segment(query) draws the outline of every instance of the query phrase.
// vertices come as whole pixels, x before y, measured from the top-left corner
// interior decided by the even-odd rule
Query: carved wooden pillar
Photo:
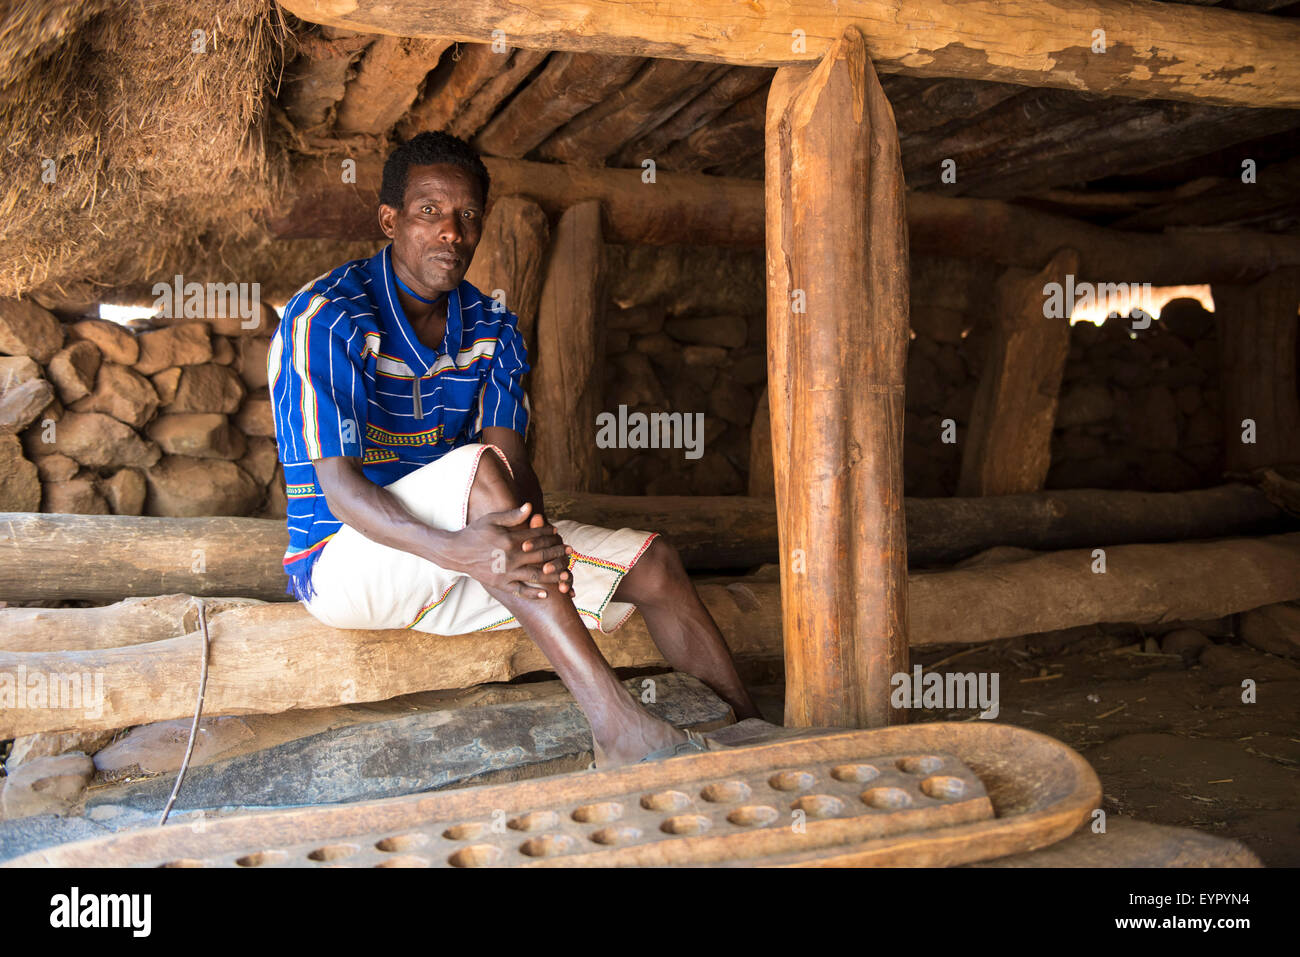
[[[1264,466],[1300,462],[1300,403],[1297,399],[1297,307],[1300,302],[1300,269],[1278,270],[1249,286],[1212,285],[1219,342],[1222,410],[1224,415],[1225,468],[1229,471],[1246,471]],[[1244,441],[1250,425],[1243,427],[1243,420],[1252,420],[1254,443]]]
[[[533,465],[542,487],[549,490],[596,491],[601,476],[596,444],[596,419],[601,403],[600,358],[603,354],[603,328],[599,321],[602,302],[602,268],[603,246],[600,202],[592,199],[574,204],[562,214],[554,232],[538,311],[535,357],[530,395],[534,423],[530,427]]]
[[[780,540],[788,725],[868,727],[906,720],[889,702],[891,674],[907,670],[906,575],[902,462],[905,364],[908,335],[908,250],[903,178],[894,117],[857,29],[850,27],[818,64],[779,68],[769,94],[766,130],[766,214],[770,412]]]
[[[1014,267],[1003,272],[995,286],[993,328],[971,412],[969,430],[963,453],[958,489],[960,496],[1000,495],[1043,490],[1050,465],[1050,446],[1069,343],[1069,303],[1065,303],[1065,316],[1047,315],[1045,285],[1052,282],[1066,286],[1066,275],[1078,273],[1078,254],[1073,250],[1061,249],[1040,273]]]

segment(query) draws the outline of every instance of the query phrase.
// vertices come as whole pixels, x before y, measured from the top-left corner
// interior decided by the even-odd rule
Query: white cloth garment
[[[332,627],[356,629],[399,628],[444,635],[519,627],[511,613],[485,590],[481,583],[462,573],[447,570],[421,557],[371,541],[346,524],[327,541],[312,571],[313,599],[302,603],[317,620]],[[550,521],[565,543],[574,549],[569,568],[573,576],[574,603],[586,628],[611,633],[635,611],[635,605],[611,600],[619,583],[659,533],[623,528],[615,530],[566,520]],[[467,444],[386,486],[410,512],[433,527],[455,531],[464,527],[471,489],[481,455],[491,448],[510,469],[502,451],[486,444]]]

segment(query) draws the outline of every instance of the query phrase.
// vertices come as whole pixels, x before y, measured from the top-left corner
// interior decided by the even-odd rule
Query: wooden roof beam
[[[1247,283],[1283,266],[1300,265],[1300,237],[1244,231],[1196,230],[1155,233],[1124,232],[995,200],[959,198],[910,191],[906,197],[912,253],[969,258],[1040,270],[1057,249],[1067,245],[1080,251],[1080,277],[1104,281],[1143,281],[1161,284],[1222,281]],[[763,181],[659,170],[656,189],[645,188],[639,169],[597,169],[485,156],[484,161],[492,178],[489,206],[495,198],[515,194],[531,197],[552,217],[586,198],[601,200],[605,241],[659,245],[682,243],[761,247],[764,243]],[[339,156],[299,160],[277,209],[267,214],[267,225],[273,237],[285,239],[381,239],[376,211],[382,161],[375,157],[357,158],[355,185],[341,182]]]
[[[282,0],[282,6],[303,20],[365,32],[489,43],[495,30],[511,46],[534,49],[719,62],[751,66],[779,66],[819,60],[849,25],[856,25],[868,39],[869,55],[880,72],[986,80],[1141,98],[1191,100],[1228,105],[1300,108],[1300,22],[1254,13],[1143,0],[977,0],[937,4],[929,0],[792,0],[739,4],[725,0],[662,0],[653,4],[632,4],[615,0],[461,0]],[[1095,52],[1097,31],[1104,31],[1105,52]]]

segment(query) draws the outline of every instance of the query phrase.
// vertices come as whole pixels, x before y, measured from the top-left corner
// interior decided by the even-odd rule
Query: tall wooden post
[[[1297,398],[1297,307],[1300,302],[1300,269],[1278,270],[1248,286],[1212,285],[1219,342],[1222,404],[1225,429],[1224,438],[1225,466],[1228,471],[1245,471],[1269,465],[1300,462],[1300,402]],[[1254,424],[1242,426],[1245,419]]]
[[[549,226],[545,212],[536,202],[524,196],[510,195],[495,200],[487,217],[477,253],[465,278],[491,299],[498,289],[505,293],[504,306],[518,317],[518,328],[526,344],[531,362],[536,357],[535,328],[543,278],[543,268],[549,243]]]
[[[530,395],[534,420],[530,429],[532,464],[543,488],[573,491],[594,491],[601,477],[596,442],[596,419],[601,403],[600,373],[603,342],[601,322],[603,241],[599,200],[575,203],[562,214],[555,229],[539,306],[536,332],[537,348]]]
[[[971,412],[968,438],[964,446],[958,490],[960,496],[1002,495],[1043,490],[1050,465],[1050,444],[1069,345],[1069,303],[1064,316],[1048,315],[1044,285],[1055,281],[1065,287],[1067,274],[1077,274],[1079,256],[1074,250],[1061,249],[1039,273],[1017,268],[1005,270],[995,286],[993,328]]]
[[[786,725],[873,727],[907,720],[890,705],[890,677],[907,669],[906,566],[902,471],[905,363],[908,340],[908,252],[903,179],[894,114],[879,84],[860,31],[850,27],[817,65],[779,68],[769,94],[766,128],[766,221],[770,409],[779,529],[786,673]]]

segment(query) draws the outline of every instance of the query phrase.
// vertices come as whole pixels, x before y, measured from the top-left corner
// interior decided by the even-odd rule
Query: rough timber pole
[[[1222,406],[1225,426],[1224,446],[1226,471],[1245,471],[1266,466],[1300,462],[1300,402],[1297,398],[1297,304],[1300,300],[1300,269],[1279,269],[1247,287],[1214,283],[1212,288],[1219,339]]]
[[[965,443],[958,486],[958,496],[1005,495],[1043,490],[1050,465],[1050,445],[1058,404],[1058,397],[1069,347],[1069,316],[1052,316],[1045,307],[1044,285],[1049,282],[1065,283],[1067,274],[1078,273],[1078,253],[1063,247],[1043,270],[1036,273],[1016,268],[1006,270],[996,284],[993,329],[971,412],[969,433]]]
[[[817,65],[779,68],[769,93],[766,130],[766,225],[770,406],[779,531],[786,672],[786,725],[875,727],[904,720],[903,714],[890,707],[890,675],[907,669],[906,545],[903,507],[902,462],[905,358],[908,340],[908,249],[903,177],[893,112],[879,84],[861,33],[851,26]]]
[[[541,292],[536,329],[536,349],[530,391],[533,412],[529,428],[534,469],[543,487],[575,491],[591,491],[598,487],[601,472],[594,441],[596,417],[600,407],[600,382],[598,374],[603,353],[602,329],[599,319],[602,296],[602,243],[600,202],[593,199],[575,204],[563,213],[552,236],[552,248]]]

